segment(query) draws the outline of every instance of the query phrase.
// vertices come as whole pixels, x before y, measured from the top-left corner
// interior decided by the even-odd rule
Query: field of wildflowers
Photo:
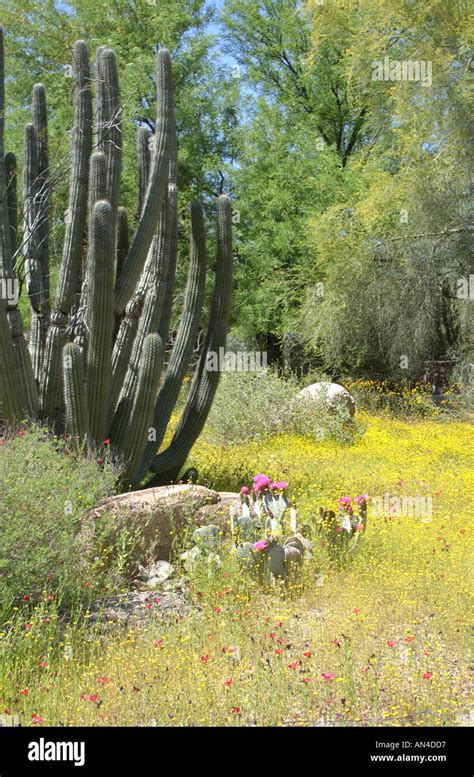
[[[289,482],[301,523],[314,524],[320,506],[336,509],[339,497],[363,493],[369,495],[368,526],[355,556],[342,565],[334,566],[319,546],[292,590],[264,589],[242,576],[232,555],[211,575],[197,568],[190,577],[191,614],[166,621],[154,615],[153,598],[145,606],[150,613],[146,627],[120,631],[105,624],[89,626],[87,612],[61,624],[55,602],[31,603],[25,589],[22,602],[0,633],[0,712],[20,717],[22,725],[177,725],[334,725],[338,726],[465,725],[470,720],[469,631],[469,595],[472,560],[471,524],[472,464],[470,449],[473,428],[464,423],[398,419],[364,414],[365,434],[351,446],[288,435],[220,447],[201,440],[189,460],[199,471],[200,483],[224,490],[237,490],[258,471]],[[380,499],[377,514],[371,509],[375,499]]]

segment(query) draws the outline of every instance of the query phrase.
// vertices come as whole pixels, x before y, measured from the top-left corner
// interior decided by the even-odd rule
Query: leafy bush
[[[412,385],[407,382],[399,382],[367,380],[359,379],[353,380],[349,379],[343,383],[354,397],[359,408],[371,413],[383,412],[396,417],[402,417],[439,418],[439,420],[447,420],[452,416],[461,417],[468,417],[473,408],[473,390],[471,377],[471,384],[467,381],[452,384],[445,390],[443,399],[438,406],[432,401],[430,385],[426,383],[419,383]]]
[[[223,374],[208,421],[205,434],[210,441],[222,444],[264,438],[286,432],[319,440],[326,438],[349,444],[362,430],[361,425],[352,419],[344,406],[328,410],[324,400],[302,399],[295,401],[295,396],[301,387],[293,377],[282,378],[270,370],[264,373],[239,372]]]
[[[106,456],[102,468],[95,459],[70,450],[64,441],[50,437],[46,431],[38,427],[33,427],[25,431],[20,431],[0,440],[0,477],[1,483],[0,516],[0,619],[6,615],[13,604],[28,596],[32,602],[54,595],[64,601],[75,600],[91,586],[83,543],[77,535],[81,520],[98,501],[113,492],[116,475]]]

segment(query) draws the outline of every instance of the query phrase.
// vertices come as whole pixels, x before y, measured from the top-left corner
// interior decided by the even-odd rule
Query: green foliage
[[[443,358],[470,359],[474,318],[470,303],[457,297],[457,283],[468,276],[472,265],[470,211],[472,199],[472,167],[466,150],[472,133],[468,80],[472,23],[467,2],[427,3],[336,0],[325,2],[226,0],[223,23],[251,91],[252,107],[243,130],[243,163],[236,172],[236,191],[240,210],[238,288],[241,330],[249,334],[296,332],[303,341],[314,365],[330,372],[417,379],[426,360]],[[374,64],[385,59],[422,63],[432,68],[430,83],[417,80],[381,81],[373,78]],[[262,189],[259,183],[264,175],[267,185]]]
[[[67,604],[87,596],[88,588],[85,583],[91,584],[91,569],[87,562],[85,546],[77,534],[82,520],[99,500],[113,493],[117,474],[107,459],[100,467],[95,459],[70,450],[64,441],[51,437],[46,429],[33,425],[28,431],[13,433],[3,440],[0,463],[2,491],[0,517],[0,618],[5,617],[11,606],[26,596],[36,603],[43,599],[45,591]]]
[[[333,439],[343,443],[350,443],[362,430],[362,426],[350,417],[349,413],[342,406],[329,411],[324,404],[324,400],[300,399],[295,402],[295,397],[300,388],[296,380],[290,377],[284,378],[280,377],[273,371],[259,374],[246,372],[224,373],[215,398],[206,429],[206,437],[213,442],[223,444],[264,438],[284,433],[292,433],[317,440]]]

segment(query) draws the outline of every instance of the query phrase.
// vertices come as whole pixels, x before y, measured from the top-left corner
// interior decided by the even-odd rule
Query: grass
[[[227,556],[219,573],[212,577],[196,571],[191,579],[192,616],[166,622],[154,616],[151,602],[147,627],[122,632],[88,627],[86,617],[77,615],[67,626],[59,622],[55,603],[21,603],[0,636],[0,710],[19,716],[23,725],[312,725],[463,725],[469,713],[469,583],[472,566],[471,526],[472,462],[470,451],[472,428],[468,424],[418,420],[407,421],[365,415],[366,433],[351,446],[288,435],[226,447],[200,441],[189,460],[199,470],[201,483],[224,489],[235,489],[261,471],[290,482],[301,522],[314,522],[319,505],[334,506],[340,495],[432,497],[432,515],[385,513],[374,517],[369,501],[368,531],[356,557],[338,569],[331,568],[323,550],[318,547],[299,584],[285,594],[258,589],[238,573],[233,556]]]

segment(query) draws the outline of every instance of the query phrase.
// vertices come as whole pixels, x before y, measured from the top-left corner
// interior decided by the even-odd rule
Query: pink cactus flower
[[[284,490],[288,487],[288,483],[284,481],[278,481],[280,482],[271,483],[269,487],[271,491],[276,490]]]
[[[243,486],[240,490],[240,494],[242,495],[246,495],[249,494],[249,489],[247,486]]]
[[[254,477],[254,484],[253,489],[257,492],[271,485],[272,480],[267,476],[262,474]]]
[[[257,542],[253,546],[255,550],[262,552],[266,549],[267,545],[268,544],[266,540],[262,540]]]
[[[350,514],[352,514],[353,510],[352,506],[351,505],[351,499],[348,497],[340,497],[338,501],[339,507],[345,510]]]
[[[368,495],[363,494],[356,497],[355,497],[354,501],[359,505],[363,504],[364,503],[369,499]]]

